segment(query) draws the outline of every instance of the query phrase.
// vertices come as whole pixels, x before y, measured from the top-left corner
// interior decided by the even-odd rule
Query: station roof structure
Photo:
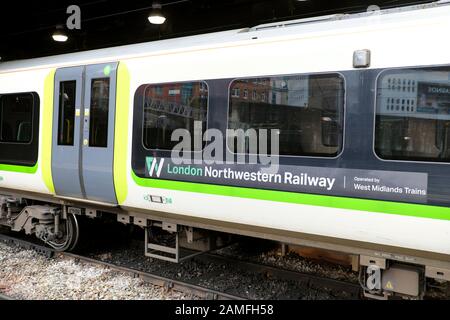
[[[97,0],[67,1],[41,1],[25,2],[7,0],[8,4],[0,13],[0,53],[1,61],[7,61],[48,56],[152,41],[250,27],[275,22],[340,13],[356,13],[368,11],[369,6],[377,6],[382,9],[409,5],[430,3],[434,1],[390,0],[378,0],[374,3],[358,0],[325,1],[320,0],[165,0],[159,1],[166,20],[165,24],[157,25],[151,24],[147,19],[152,8],[152,0],[121,1]],[[57,42],[52,39],[52,35],[57,25],[66,25],[66,20],[71,15],[66,12],[68,7],[74,4],[78,5],[81,11],[81,29],[66,30],[69,37],[67,42]]]

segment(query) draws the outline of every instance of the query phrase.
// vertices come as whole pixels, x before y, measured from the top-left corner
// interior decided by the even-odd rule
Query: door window
[[[74,137],[75,115],[76,84],[76,81],[66,81],[60,83],[59,104],[58,134],[58,145],[74,146]]]
[[[89,147],[100,147],[107,148],[108,132],[109,99],[110,85],[110,78],[102,78],[100,79],[93,79],[91,83],[91,93],[90,118]]]

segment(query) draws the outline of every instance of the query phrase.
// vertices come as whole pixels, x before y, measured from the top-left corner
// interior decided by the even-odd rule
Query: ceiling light
[[[162,13],[161,7],[162,8],[161,4],[157,3],[153,3],[152,7],[152,11],[151,11],[149,16],[148,17],[149,22],[152,24],[158,24],[156,25],[162,24],[165,22],[166,18]]]
[[[64,30],[64,28],[62,25],[58,25],[57,27],[56,25],[56,29],[52,35],[53,40],[57,42],[64,42],[68,40],[68,37]]]

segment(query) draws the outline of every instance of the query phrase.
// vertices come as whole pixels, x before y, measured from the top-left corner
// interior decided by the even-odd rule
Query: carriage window
[[[172,83],[146,86],[143,92],[144,115],[143,134],[143,143],[146,149],[150,149],[171,150],[179,141],[171,141],[172,133],[177,129],[187,129],[194,138],[194,122],[202,122],[202,133],[206,129],[208,98],[208,88],[205,82],[188,82],[186,83]]]
[[[40,105],[38,93],[33,92],[26,93],[16,93],[0,94],[0,164],[23,166],[33,167],[37,162],[38,156],[39,137],[39,109]]]
[[[90,113],[89,146],[92,147],[100,147],[107,148],[108,128],[109,104],[109,94],[110,78],[102,78],[100,79],[93,79],[91,83],[91,96]]]
[[[0,96],[0,142],[7,143],[30,143],[32,139],[33,104],[33,95],[29,94],[9,94],[7,95]]]
[[[77,81],[66,81],[60,83],[59,111],[58,128],[58,145],[69,145],[73,146],[74,142],[74,135],[75,113],[76,82]]]
[[[333,157],[338,155],[342,148],[343,133],[344,85],[344,80],[339,74],[323,74],[319,75],[302,75],[256,78],[235,80],[231,85],[228,129],[269,129],[279,130],[279,144],[280,155],[301,156],[314,156]],[[237,90],[251,93],[250,97],[236,95]],[[250,151],[248,143],[245,147],[246,154]],[[237,143],[232,151],[237,152]]]
[[[435,161],[450,162],[450,67],[435,68],[408,69],[385,72],[379,78],[377,85],[377,101],[375,143],[375,150],[378,156],[384,159],[394,160]],[[395,109],[387,105],[390,101],[394,101]],[[403,86],[390,86],[390,83],[399,83]]]

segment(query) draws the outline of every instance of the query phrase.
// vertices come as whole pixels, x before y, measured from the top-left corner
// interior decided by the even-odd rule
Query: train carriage
[[[252,28],[29,60],[0,63],[0,223],[16,230],[34,234],[58,250],[69,250],[75,247],[78,238],[77,215],[96,217],[102,212],[116,213],[118,221],[146,227],[146,255],[177,262],[181,260],[179,245],[195,243],[196,230],[244,235],[356,254],[363,269],[375,265],[399,283],[398,288],[382,288],[375,293],[381,296],[394,293],[418,296],[423,293],[418,280],[415,289],[404,292],[392,270],[400,272],[407,281],[421,277],[450,281],[450,46],[442,37],[450,28],[450,7],[445,2],[351,15],[338,15],[260,26]],[[223,151],[233,159],[233,163],[196,163],[181,165],[172,162],[173,132],[181,127],[194,135],[196,123],[202,131],[212,129],[226,136],[227,130],[268,129],[278,130],[279,148],[279,170],[270,176],[263,173],[261,163],[237,163],[239,153],[250,154],[248,147],[240,151],[223,141]],[[168,247],[153,241],[155,228],[175,236],[176,247]],[[202,141],[197,151],[189,154],[202,153],[211,141]]]

